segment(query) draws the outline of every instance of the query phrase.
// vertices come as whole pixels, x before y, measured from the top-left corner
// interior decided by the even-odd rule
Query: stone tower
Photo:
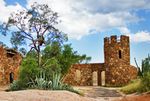
[[[131,65],[130,64],[130,46],[129,37],[124,35],[121,35],[118,40],[117,36],[113,36],[104,38],[104,57],[105,62],[103,63],[98,63],[80,64],[74,64],[70,69],[64,80],[64,82],[75,86],[91,86],[96,84],[99,86],[103,85],[108,86],[122,86],[127,84],[131,80],[136,78],[137,76],[138,71],[136,70],[138,69]],[[96,75],[98,76],[94,76],[94,74]]]
[[[124,35],[121,35],[118,40],[117,36],[111,36],[110,38],[108,37],[104,38],[104,54],[105,64],[105,68],[106,84],[110,85],[114,84],[113,85],[119,86],[123,84],[128,83],[128,82],[131,78],[130,73],[128,73],[128,70],[130,66],[130,48],[129,37]]]

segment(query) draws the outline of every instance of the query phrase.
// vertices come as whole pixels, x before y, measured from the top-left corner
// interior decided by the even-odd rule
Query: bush
[[[138,92],[139,89],[141,85],[141,79],[137,79],[132,81],[127,85],[125,86],[120,90],[126,94],[130,94],[133,93]]]
[[[24,88],[20,85],[22,85],[20,81],[17,80],[15,81],[11,84],[10,85],[9,90],[13,91],[22,90]]]
[[[136,92],[141,92],[139,93],[143,92],[147,92],[150,91],[150,72],[146,72],[148,73],[144,73],[143,77],[142,77],[139,79],[133,81],[129,84],[121,89],[121,91],[127,94],[135,93]]]
[[[32,54],[35,52],[30,52],[32,53],[28,53],[26,57],[23,60],[21,65],[19,77],[18,81],[16,81],[10,86],[10,90],[14,91],[15,90],[19,90],[29,88],[41,89],[58,90],[66,90],[80,94],[79,92],[73,89],[74,88],[69,85],[65,84],[64,85],[61,81],[61,77],[62,78],[60,65],[58,61],[55,57],[45,60],[47,61],[42,61],[41,68],[38,65],[36,57],[35,59],[36,54]]]
[[[140,92],[145,92],[150,91],[150,72],[148,72],[144,74],[143,77],[142,79],[141,77],[141,87],[139,89]]]
[[[122,88],[121,91],[123,91],[125,93],[130,94],[128,93],[141,92],[145,92],[150,91],[150,56],[149,56],[143,60],[142,61],[142,67],[141,68],[142,70],[137,66],[139,70],[139,75],[140,78],[139,79],[134,81],[135,82],[132,82],[128,85]]]
[[[28,58],[23,59],[20,70],[19,77],[19,81],[20,81],[22,85],[21,86],[26,88],[27,86],[28,88],[28,85],[31,81],[32,83],[32,79],[33,81],[39,73],[40,69],[39,70],[38,65],[36,59],[30,58],[26,57]]]

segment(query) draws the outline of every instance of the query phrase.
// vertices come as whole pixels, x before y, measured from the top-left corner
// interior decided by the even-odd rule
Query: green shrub
[[[144,73],[143,77],[141,79],[141,87],[139,89],[140,92],[145,92],[150,91],[150,72],[145,72],[147,73]]]
[[[36,59],[29,57],[31,58],[28,57],[24,59],[23,59],[20,70],[19,77],[19,81],[22,82],[22,86],[24,87],[28,87],[28,83],[31,82],[33,81],[31,80],[34,80],[39,73],[40,69],[39,70],[38,65]]]
[[[30,56],[30,53],[23,59],[20,70],[19,77],[18,81],[16,81],[12,84],[10,86],[10,90],[17,90],[29,88],[41,89],[58,90],[66,90],[80,94],[78,91],[73,89],[73,87],[67,84],[63,84],[61,81],[62,78],[60,65],[58,61],[55,57],[47,59],[44,62],[44,58],[42,62],[41,69],[38,65],[36,57],[35,59],[36,54],[32,54],[35,52],[30,52],[32,53]]]
[[[20,81],[17,80],[15,81],[11,84],[10,85],[9,90],[12,91],[22,90],[23,89],[22,85]]]
[[[145,73],[150,72],[150,56],[148,54],[148,57],[143,60],[142,61],[142,69],[143,77]]]
[[[15,91],[13,90],[18,90],[25,89],[29,87],[29,83],[34,79],[35,79],[37,74],[39,73],[40,69],[38,67],[37,60],[33,58],[29,57],[27,57],[23,59],[20,69],[19,73],[19,77],[17,81],[15,81],[11,84],[10,85],[10,89],[8,90]]]
[[[138,92],[141,85],[141,79],[137,79],[132,81],[129,83],[129,84],[123,87],[122,87],[121,91],[125,93],[125,94],[129,94],[133,93]]]
[[[131,82],[131,83],[121,89],[121,91],[127,94],[135,93],[136,92],[141,92],[139,93],[143,92],[147,92],[150,91],[150,72],[146,72],[148,73],[144,73],[143,77],[140,78]]]

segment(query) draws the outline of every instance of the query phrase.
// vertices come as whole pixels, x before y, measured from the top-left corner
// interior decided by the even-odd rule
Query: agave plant
[[[60,85],[61,83],[60,82],[61,74],[56,72],[53,73],[52,82],[52,89],[60,89]]]
[[[47,79],[44,72],[42,74],[42,71],[38,77],[37,75],[35,80],[31,80],[33,81],[30,83],[32,88],[45,89],[51,89],[52,81]]]

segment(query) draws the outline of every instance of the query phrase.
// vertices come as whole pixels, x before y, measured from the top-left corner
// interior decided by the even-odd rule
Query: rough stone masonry
[[[3,47],[4,46],[0,46],[0,85],[5,85],[11,83],[15,80],[17,79],[18,75],[19,67],[21,63],[22,58],[21,54],[16,51],[12,49],[8,49]]]
[[[137,77],[137,69],[133,66],[130,65],[130,48],[129,37],[127,36],[122,35],[120,38],[120,40],[117,39],[117,36],[113,36],[104,38],[104,58],[105,62],[104,63],[100,63],[80,64],[76,64],[72,65],[72,66],[68,73],[64,79],[64,82],[72,85],[79,86],[86,86],[99,85],[103,85],[118,86],[127,84],[129,81]],[[12,49],[7,49],[1,46],[0,47],[0,85],[3,85],[8,84],[13,82],[13,80],[16,80],[18,76],[19,67],[21,63],[22,58],[21,54],[16,51]]]
[[[104,38],[104,63],[99,63],[81,64],[76,64],[72,65],[72,66],[68,73],[64,79],[64,82],[75,86],[88,86],[97,85],[116,86],[121,86],[126,84],[130,82],[129,81],[136,78],[137,76],[137,68],[133,67],[135,66],[130,65],[130,46],[129,37],[124,35],[121,35],[118,40],[117,36],[113,36]]]

